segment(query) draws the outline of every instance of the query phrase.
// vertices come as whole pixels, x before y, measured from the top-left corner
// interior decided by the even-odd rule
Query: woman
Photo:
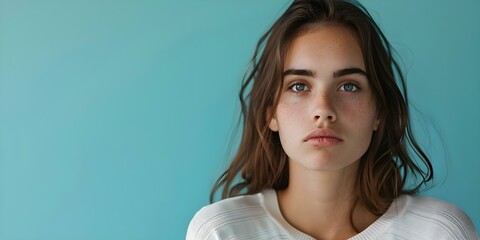
[[[223,200],[201,209],[191,222],[187,234],[187,239],[420,239],[479,239],[470,219],[459,209],[451,204],[430,198],[413,196],[433,177],[432,165],[413,137],[409,123],[407,97],[403,77],[397,64],[392,57],[390,44],[365,9],[358,3],[352,1],[312,0],[298,0],[293,3],[260,40],[252,60],[251,72],[245,79],[240,95],[244,120],[243,135],[238,151],[226,172],[220,177],[212,191],[211,198],[221,187]],[[419,180],[412,188],[406,185],[413,180]],[[420,160],[415,162],[412,153]]]

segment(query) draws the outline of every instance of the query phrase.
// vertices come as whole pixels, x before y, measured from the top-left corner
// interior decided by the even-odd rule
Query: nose
[[[327,93],[323,92],[314,97],[311,104],[312,108],[312,119],[314,123],[317,127],[322,127],[322,125],[327,125],[332,123],[336,121],[337,116],[334,105],[334,101],[333,96],[331,96]]]

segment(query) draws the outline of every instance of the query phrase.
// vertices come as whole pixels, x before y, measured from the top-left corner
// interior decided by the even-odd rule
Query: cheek
[[[297,116],[298,107],[297,109],[294,104],[292,107],[291,105],[279,103],[277,107],[276,117],[280,135],[284,134],[289,128],[287,127],[293,125],[296,120],[295,121],[295,116]]]
[[[277,104],[276,118],[279,130],[279,134],[281,139],[282,145],[288,144],[287,142],[291,141],[300,137],[303,133],[303,126],[305,126],[305,116],[307,109],[304,102],[300,101],[296,101],[293,99],[284,101],[280,101],[278,105]]]
[[[302,102],[294,99],[289,99],[285,98],[287,99],[281,99],[277,107],[276,115],[279,126],[282,125],[286,124],[295,120],[296,117],[301,116],[301,114],[306,108]]]
[[[364,125],[369,124],[371,121],[372,127],[375,120],[376,107],[374,101],[370,100],[361,100],[354,97],[350,97],[352,98],[345,99],[339,102],[338,109],[341,113],[342,117],[349,122],[353,122]]]

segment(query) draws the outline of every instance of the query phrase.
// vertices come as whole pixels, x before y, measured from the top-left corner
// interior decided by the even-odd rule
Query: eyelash
[[[353,85],[356,89],[357,90],[349,91],[344,91],[347,92],[355,92],[360,90],[359,84],[358,83],[349,81],[350,82],[347,82],[341,85],[340,88],[344,87],[346,85]]]
[[[309,91],[309,85],[304,82],[295,82],[290,85],[289,84],[288,90],[296,94],[299,94],[308,90],[298,91],[293,90],[293,86],[294,87],[298,85],[304,85]],[[341,91],[348,92],[356,92],[360,90],[361,89],[358,83],[351,81],[350,81],[341,85],[340,88],[344,87],[346,85],[353,85],[356,89],[351,91],[347,91],[343,90]]]
[[[304,82],[295,82],[291,84],[288,88],[288,90],[292,91],[293,93],[298,94],[303,92],[307,90],[301,91],[297,91],[293,90],[294,87],[298,85],[303,85],[308,89],[309,89],[308,85]]]

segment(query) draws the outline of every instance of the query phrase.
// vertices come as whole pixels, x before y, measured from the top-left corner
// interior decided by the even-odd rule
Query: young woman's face
[[[278,131],[283,149],[289,157],[290,165],[294,164],[311,170],[322,171],[340,170],[359,160],[366,151],[371,141],[372,134],[378,124],[375,101],[367,77],[361,49],[353,33],[344,27],[331,25],[318,25],[293,40],[287,52],[284,68],[284,76],[281,94],[274,118],[269,124],[271,131]]]

